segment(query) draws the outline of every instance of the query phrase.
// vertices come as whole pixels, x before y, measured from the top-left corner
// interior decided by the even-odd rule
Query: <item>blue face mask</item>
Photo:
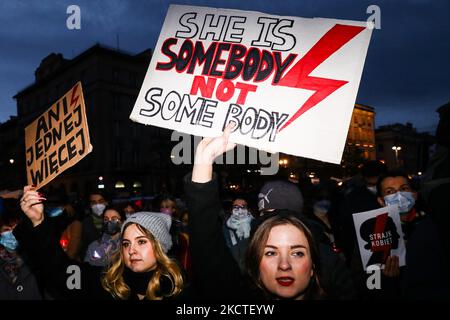
[[[11,231],[7,231],[0,234],[0,244],[4,246],[8,251],[15,251],[17,248],[19,244],[18,242]]]
[[[399,191],[395,193],[384,197],[384,202],[385,200],[386,205],[390,206],[394,205],[399,207],[399,210],[400,214],[405,214],[409,212],[413,207],[415,203],[414,195],[410,192]]]

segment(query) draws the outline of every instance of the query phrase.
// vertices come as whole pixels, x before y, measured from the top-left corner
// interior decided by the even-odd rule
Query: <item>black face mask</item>
[[[113,235],[117,234],[120,230],[120,228],[121,226],[119,221],[114,221],[107,221],[103,222],[103,232],[109,235]]]

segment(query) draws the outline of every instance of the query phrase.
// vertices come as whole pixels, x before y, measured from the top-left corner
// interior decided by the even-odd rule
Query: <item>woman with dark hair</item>
[[[271,214],[267,214],[257,227],[250,241],[246,256],[246,275],[242,276],[238,265],[228,249],[221,231],[221,221],[219,216],[222,209],[218,191],[217,178],[213,175],[212,166],[214,158],[236,146],[228,141],[233,125],[228,124],[222,136],[214,138],[204,138],[197,147],[192,175],[185,178],[185,188],[190,215],[191,248],[195,283],[202,296],[211,299],[249,299],[253,298],[302,300],[303,299],[320,299],[325,297],[325,293],[320,284],[319,260],[317,248],[310,230],[294,213],[287,210],[274,210]]]

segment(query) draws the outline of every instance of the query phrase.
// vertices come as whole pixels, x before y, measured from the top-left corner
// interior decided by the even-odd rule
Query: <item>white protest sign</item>
[[[219,136],[230,121],[238,123],[230,139],[234,142],[270,152],[280,152],[335,163],[340,163],[372,30],[368,28],[366,22],[329,19],[276,16],[258,12],[175,5],[171,5],[168,12],[148,70],[130,118],[134,121],[200,136]]]
[[[399,256],[399,266],[405,266],[405,253],[406,253],[403,233],[401,228],[400,215],[399,217],[398,207],[392,206],[388,206],[379,209],[353,214],[353,218],[364,270],[371,265],[377,265],[384,268],[384,262],[388,256]]]

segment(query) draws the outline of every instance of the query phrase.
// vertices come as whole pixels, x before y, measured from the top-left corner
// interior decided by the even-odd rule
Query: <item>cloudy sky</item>
[[[374,107],[376,112],[376,125],[412,122],[419,131],[434,131],[438,120],[436,108],[450,101],[450,0],[389,0],[385,1],[343,0],[260,0],[256,1],[234,0],[191,0],[187,1],[149,0],[124,1],[120,0],[85,1],[79,0],[37,1],[1,0],[0,5],[0,53],[0,123],[8,120],[10,115],[16,115],[16,105],[13,96],[34,81],[34,72],[43,58],[52,52],[62,53],[65,58],[72,58],[98,42],[116,48],[118,37],[120,49],[134,54],[155,46],[169,4],[185,4],[258,11],[278,15],[288,15],[304,17],[319,17],[365,21],[371,15],[366,12],[369,5],[378,5],[381,13],[381,29],[375,30],[372,36],[356,102]],[[81,10],[81,30],[67,30],[67,6],[77,4]]]

